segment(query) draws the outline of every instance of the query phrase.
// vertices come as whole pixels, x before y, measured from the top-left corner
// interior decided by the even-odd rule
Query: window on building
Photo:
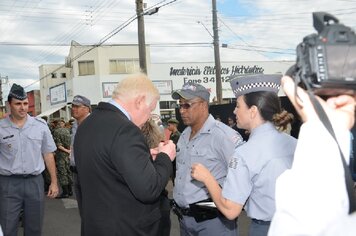
[[[66,73],[61,73],[61,78],[66,78]]]
[[[79,61],[78,64],[79,70],[79,74],[80,76],[89,75],[94,75],[95,73],[94,61]]]
[[[57,78],[57,74],[55,73],[51,73],[51,78]]]
[[[160,109],[175,109],[177,106],[177,102],[175,101],[160,101]]]
[[[140,71],[139,62],[139,60],[137,59],[111,59],[110,62],[110,74],[126,74],[138,72]]]

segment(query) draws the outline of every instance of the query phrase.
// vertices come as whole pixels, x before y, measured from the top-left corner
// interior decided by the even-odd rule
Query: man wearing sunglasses
[[[197,162],[206,165],[222,186],[227,174],[229,160],[233,153],[236,146],[242,143],[242,137],[236,131],[219,121],[216,121],[213,116],[209,113],[209,105],[210,93],[203,85],[188,82],[183,85],[182,89],[172,92],[172,98],[179,101],[179,110],[183,123],[188,126],[182,133],[177,144],[177,155],[176,160],[177,168],[175,184],[173,191],[174,202],[173,209],[180,220],[180,232],[181,236],[190,235],[220,235],[224,236],[231,235],[237,236],[237,229],[236,220],[231,221],[227,219],[214,207],[209,208],[201,207],[202,202],[211,202],[207,189],[200,183],[192,179],[190,173],[192,164]]]

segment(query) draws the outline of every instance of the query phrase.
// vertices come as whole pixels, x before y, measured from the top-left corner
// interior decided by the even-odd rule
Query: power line
[[[76,60],[87,53],[100,46],[103,44],[112,37],[128,26],[131,23],[138,18],[136,14],[130,18],[124,22],[124,23],[117,27],[112,31],[101,39],[98,44],[94,45],[90,48],[82,52],[75,56],[76,57],[71,58],[71,62],[75,61]],[[49,73],[43,76],[38,80],[24,87],[26,88],[40,81],[54,73],[65,67],[65,65],[63,65],[61,66]],[[159,7],[159,8],[167,5],[170,3],[177,1],[178,0],[173,0]],[[163,2],[167,1],[165,0],[161,1]],[[147,11],[143,12],[146,13]]]
[[[290,52],[274,51],[269,51],[260,49],[252,48],[253,49],[249,48],[235,47],[226,47],[229,49],[235,49],[247,51],[252,51],[264,53],[280,54],[291,55],[295,55],[295,53]]]
[[[61,42],[62,41],[66,41],[66,42],[72,38],[74,38],[85,30],[85,29],[86,28],[81,26],[86,24],[82,21],[78,21],[68,32],[67,30],[67,34],[60,35],[53,40],[57,40]],[[41,50],[39,55],[38,55],[32,60],[32,64],[40,62],[41,60],[45,60],[52,55],[59,51],[59,47],[54,47],[50,45],[50,48]],[[109,0],[105,2],[103,1],[101,2],[97,5],[93,7],[91,6],[93,12],[97,11],[99,15],[100,14],[103,8],[105,12],[107,8],[107,6],[112,5],[115,1],[116,0],[112,0],[110,4]],[[25,67],[25,70],[30,70],[30,67]]]
[[[64,43],[49,43],[51,44],[45,43],[27,43],[9,42],[0,42],[0,46],[20,46],[35,47],[50,46],[63,47],[67,47],[71,45],[72,44]],[[177,45],[181,46],[188,45],[186,46],[193,45],[210,45],[213,43],[207,42],[190,42],[170,43],[156,43],[152,42],[154,43],[149,43],[150,46],[173,46]],[[86,43],[85,46],[91,46],[93,47],[97,44]],[[126,43],[112,43],[109,45],[121,45]]]
[[[223,20],[219,18],[219,21],[224,24],[224,26],[230,30],[235,36],[236,37],[238,38],[250,48],[253,49],[250,51],[254,51],[263,56],[268,58],[267,56],[260,52],[262,51],[258,50],[254,50],[254,47],[252,46],[248,43],[241,37],[232,30]]]

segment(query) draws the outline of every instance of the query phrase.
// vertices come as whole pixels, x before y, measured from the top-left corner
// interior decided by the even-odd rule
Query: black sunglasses
[[[195,101],[197,102],[192,102],[182,103],[178,104],[178,109],[184,109],[186,110],[192,107],[192,105],[197,103],[201,103],[203,101]]]

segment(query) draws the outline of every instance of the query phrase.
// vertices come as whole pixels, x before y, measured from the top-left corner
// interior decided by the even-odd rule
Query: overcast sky
[[[2,85],[5,98],[12,83],[18,83],[25,87],[27,91],[39,88],[39,78],[38,67],[43,64],[64,64],[64,57],[68,55],[70,42],[74,40],[81,44],[97,44],[126,21],[135,17],[136,7],[134,0],[5,0],[0,0],[0,73],[2,77],[8,76],[9,84]],[[307,35],[315,32],[312,20],[312,11],[325,11],[334,15],[343,23],[352,28],[356,29],[356,1],[352,0],[217,0],[220,45],[225,43],[228,47],[220,48],[221,61],[259,61],[282,60],[295,60],[295,47]],[[147,8],[160,7],[159,12],[153,15],[145,16],[145,32],[146,43],[151,45],[151,62],[212,62],[214,58],[212,31],[212,4],[210,0],[146,0]],[[109,39],[105,44],[114,44],[137,43],[137,22],[136,20]]]

